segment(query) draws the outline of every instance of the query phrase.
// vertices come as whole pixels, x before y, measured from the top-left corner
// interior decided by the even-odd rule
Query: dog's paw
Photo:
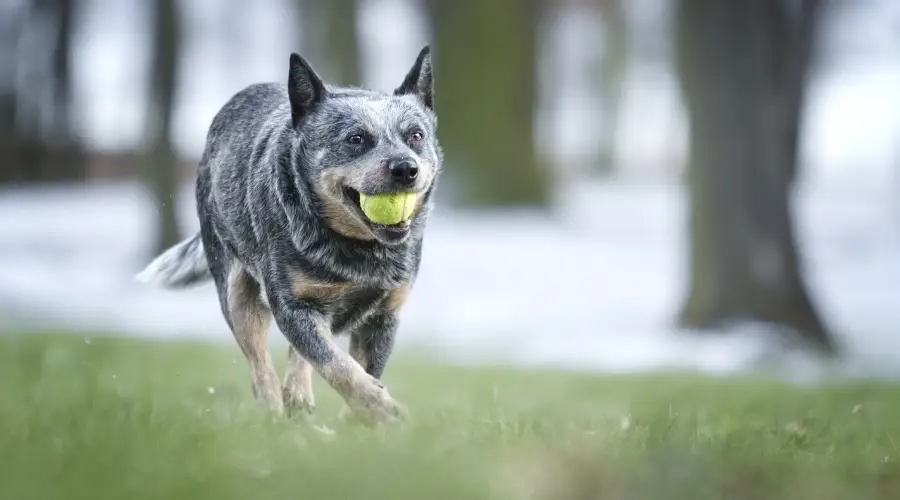
[[[276,416],[280,416],[284,414],[285,410],[284,404],[281,396],[276,389],[268,385],[262,386],[263,385],[252,384],[251,387],[257,405]]]
[[[375,425],[402,423],[406,421],[408,417],[408,409],[389,395],[385,389],[381,389],[379,396],[376,400],[367,402],[365,406],[355,409],[360,413],[369,421]]]
[[[356,417],[357,412],[348,405],[344,404],[339,411],[337,415],[337,420],[342,423],[349,423],[353,422]]]
[[[408,416],[408,408],[391,397],[381,381],[373,377],[369,377],[365,386],[356,392],[353,397],[347,400],[347,405],[341,411],[338,418],[343,421],[360,421],[368,425],[376,425],[405,422]]]
[[[310,392],[306,393],[285,389],[283,392],[283,400],[286,412],[288,416],[293,418],[298,417],[309,417],[314,415],[316,407],[314,395]]]
[[[402,424],[406,421],[407,415],[406,408],[399,404],[389,407],[354,407],[346,406],[338,413],[338,421],[345,424],[356,424],[371,428]]]
[[[388,398],[383,405],[382,409],[387,418],[391,421],[401,423],[407,421],[409,413],[409,411],[407,407],[401,403],[393,399],[388,396]]]

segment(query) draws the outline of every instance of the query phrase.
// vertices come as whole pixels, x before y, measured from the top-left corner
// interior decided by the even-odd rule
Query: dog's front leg
[[[349,351],[351,355],[371,376],[381,379],[394,345],[399,322],[397,312],[405,299],[408,287],[404,286],[388,293],[387,297],[371,315],[351,333]],[[340,416],[342,420],[349,416],[349,408],[344,407]]]
[[[404,304],[412,286],[407,282],[389,291],[373,313],[352,333],[350,343],[350,353],[364,368],[370,375],[380,379],[393,349],[399,321],[397,315]]]
[[[361,364],[368,374],[380,380],[393,349],[398,323],[397,315],[392,311],[378,311],[369,316],[351,335],[349,350],[351,355]]]
[[[406,413],[405,408],[393,399],[378,379],[368,374],[358,362],[334,344],[328,324],[320,303],[315,300],[298,297],[287,287],[281,289],[276,286],[268,285],[267,293],[276,324],[299,354],[312,366],[329,385],[339,393],[350,407],[357,411],[361,411],[378,422],[403,419]]]

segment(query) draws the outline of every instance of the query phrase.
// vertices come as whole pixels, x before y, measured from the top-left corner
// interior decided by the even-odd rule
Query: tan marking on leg
[[[283,412],[283,403],[279,388],[279,379],[270,355],[267,341],[269,325],[271,321],[271,312],[260,298],[260,287],[240,264],[235,263],[229,273],[228,294],[229,310],[233,327],[233,333],[238,344],[248,361],[251,369],[251,378],[255,399],[274,412],[279,413]]]
[[[331,299],[339,296],[347,291],[350,285],[346,284],[342,284],[326,283],[315,280],[307,276],[301,271],[297,269],[289,269],[288,274],[294,295],[300,298]]]
[[[366,366],[366,361],[364,358],[364,353],[356,335],[351,335],[348,347],[348,352],[353,359],[365,370]],[[345,400],[338,413],[337,418],[339,422],[347,422],[355,418],[357,415],[351,406]]]
[[[304,412],[308,414],[314,413],[315,407],[315,402],[312,384],[313,367],[299,354],[293,346],[289,346],[287,367],[282,390],[284,405],[290,412]]]
[[[397,311],[402,307],[406,300],[410,291],[410,283],[404,283],[398,287],[389,291],[385,300],[385,307],[391,311]]]
[[[353,359],[365,370],[366,370],[368,362],[358,335],[354,332],[351,336],[349,341],[348,352]],[[342,406],[337,416],[337,419],[342,422],[349,421],[356,418],[357,416],[356,412],[346,403]]]

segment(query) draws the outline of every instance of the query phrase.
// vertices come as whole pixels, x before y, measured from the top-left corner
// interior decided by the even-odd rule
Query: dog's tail
[[[135,277],[137,281],[172,289],[183,288],[199,284],[211,278],[205,250],[200,235],[196,234],[191,238],[184,240],[168,249],[156,258],[142,271]]]

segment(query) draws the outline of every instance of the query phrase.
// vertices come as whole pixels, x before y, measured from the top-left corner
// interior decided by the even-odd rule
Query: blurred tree
[[[819,0],[800,0],[798,6],[782,0],[679,0],[677,7],[677,63],[690,126],[689,162],[691,259],[691,288],[679,321],[688,328],[709,329],[728,321],[756,320],[788,327],[816,346],[832,352],[835,347],[811,301],[801,273],[789,201],[791,182],[796,170],[800,109]]]
[[[43,0],[49,10],[55,8],[56,30],[52,53],[51,70],[52,94],[50,121],[44,139],[49,142],[51,153],[45,160],[45,170],[60,172],[47,175],[53,178],[81,178],[84,174],[86,158],[72,125],[72,47],[75,10],[77,6],[76,0]]]
[[[0,181],[13,182],[37,182],[82,179],[86,171],[86,161],[83,149],[72,128],[71,111],[71,69],[73,25],[78,2],[74,0],[32,0],[21,5],[5,7],[2,41],[4,81],[0,85],[0,110],[4,136],[0,141],[0,154],[3,158],[5,168],[0,173]],[[20,48],[26,34],[30,43],[28,57],[23,58]],[[24,75],[24,81],[19,81],[20,75]]]
[[[148,130],[150,137],[150,150],[146,172],[147,183],[151,187],[159,208],[159,216],[157,220],[157,234],[154,250],[158,254],[180,240],[176,216],[175,201],[178,185],[178,169],[179,159],[171,139],[172,131],[176,88],[178,79],[179,57],[182,35],[177,0],[154,0],[154,8],[152,42],[151,92]]]
[[[71,51],[73,27],[74,0],[42,0],[48,7],[55,6],[57,19],[57,31],[52,54],[52,110],[50,128],[51,137],[61,142],[67,143],[72,140],[71,117]]]
[[[784,122],[785,132],[783,139],[786,143],[784,150],[789,167],[791,185],[797,176],[800,139],[800,131],[803,125],[802,119],[805,108],[805,91],[807,87],[808,72],[812,58],[817,29],[823,14],[822,0],[801,0],[796,13],[792,14],[790,6],[785,7],[789,14],[781,16],[780,21],[773,26],[774,43],[782,48],[781,57],[784,74],[784,105],[787,116]]]
[[[604,48],[600,64],[601,77],[600,84],[601,107],[600,112],[603,125],[600,139],[600,156],[597,167],[600,172],[607,173],[615,171],[615,140],[618,130],[619,117],[624,81],[626,75],[628,51],[628,27],[622,0],[594,0],[600,12],[604,36]]]
[[[17,76],[19,69],[18,51],[19,51],[20,32],[22,28],[23,13],[21,9],[15,10],[7,6],[0,9],[0,162],[4,163],[4,168],[0,170],[0,182],[11,177],[11,171],[17,168],[17,152],[18,146],[16,124],[17,119],[18,99]]]
[[[302,32],[301,49],[307,58],[325,80],[341,85],[362,85],[362,79],[358,30],[359,8],[359,0],[299,0],[300,27]]]
[[[550,187],[548,172],[538,159],[534,138],[534,121],[536,94],[536,46],[537,24],[542,6],[541,0],[504,1],[500,0],[431,0],[427,2],[434,36],[436,87],[436,106],[440,120],[440,138],[449,162],[460,175],[464,201],[470,204],[486,206],[504,205],[543,206],[548,202]]]

